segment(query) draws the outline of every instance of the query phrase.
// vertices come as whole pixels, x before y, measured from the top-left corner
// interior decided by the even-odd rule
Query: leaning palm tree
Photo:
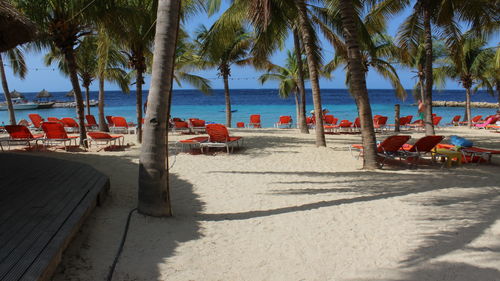
[[[463,37],[451,52],[450,56],[439,61],[441,66],[435,69],[435,77],[438,84],[444,84],[445,78],[450,78],[458,80],[466,92],[466,112],[464,120],[467,121],[469,127],[471,127],[471,90],[474,84],[481,83],[492,95],[494,94],[493,87],[488,80],[488,65],[494,60],[495,52],[492,48],[485,48],[487,42],[482,38],[473,36],[471,32]]]
[[[5,54],[7,58],[7,60],[11,66],[14,74],[18,75],[23,80],[27,72],[27,69],[22,50],[18,47],[17,47],[0,54],[0,76],[2,84],[2,87],[7,105],[9,114],[9,121],[11,125],[16,125],[15,111],[12,102],[5,72],[4,63],[2,56]]]
[[[167,123],[167,109],[169,105],[169,95],[172,89],[174,62],[180,14],[180,1],[159,0],[158,6],[155,41],[155,45],[152,76],[150,91],[148,97],[148,109],[144,129],[144,140],[141,151],[139,170],[139,194],[138,211],[146,215],[155,216],[172,216],[168,178],[168,171],[165,166],[167,149],[166,133]]]
[[[197,32],[197,41],[199,42],[201,50],[201,55],[206,68],[212,68],[216,67],[221,77],[223,78],[225,98],[226,126],[231,127],[232,122],[231,101],[230,97],[229,80],[231,73],[231,67],[234,65],[246,65],[250,63],[249,51],[251,47],[251,35],[242,27],[235,30],[219,30],[216,32],[222,32],[231,33],[230,40],[220,41],[222,40],[214,40],[213,37],[218,35],[212,31],[214,30],[207,30],[205,26],[201,26]]]
[[[400,46],[407,50],[412,45],[417,45],[420,43],[419,38],[424,38],[425,60],[424,70],[425,80],[425,91],[424,100],[425,110],[424,114],[425,118],[425,129],[427,135],[434,135],[434,129],[432,121],[433,58],[433,34],[437,31],[443,36],[449,49],[457,44],[461,33],[459,26],[459,21],[464,21],[471,24],[476,31],[491,32],[498,29],[498,16],[499,10],[496,1],[482,0],[419,0],[415,1],[405,0],[383,0],[380,4],[375,7],[375,13],[379,13],[387,16],[402,11],[413,3],[413,11],[402,24],[398,33],[399,41]]]
[[[76,111],[80,128],[80,145],[87,146],[85,141],[86,135],[84,113],[84,107],[81,89],[79,84],[77,71],[78,67],[75,55],[75,48],[79,43],[81,38],[91,33],[91,21],[100,17],[105,18],[107,14],[102,6],[110,4],[106,1],[98,2],[91,0],[50,0],[42,1],[20,0],[13,0],[14,4],[28,16],[37,26],[40,34],[36,43],[39,49],[48,48],[58,49],[63,56],[68,69],[70,79],[75,95]]]

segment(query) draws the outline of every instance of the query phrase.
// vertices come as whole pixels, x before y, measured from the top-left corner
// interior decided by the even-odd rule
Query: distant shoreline
[[[433,101],[432,103],[433,107],[465,107],[465,102],[459,101]],[[471,102],[471,107],[476,108],[499,108],[499,103],[482,102]]]

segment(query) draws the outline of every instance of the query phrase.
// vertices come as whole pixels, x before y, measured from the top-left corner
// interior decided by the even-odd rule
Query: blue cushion
[[[460,137],[456,136],[452,135],[454,136],[450,136],[450,143],[456,146],[465,147],[471,147],[473,146],[473,142],[467,139]]]

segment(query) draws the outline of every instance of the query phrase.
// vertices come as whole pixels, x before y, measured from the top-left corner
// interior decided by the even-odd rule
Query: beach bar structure
[[[1,153],[0,158],[0,222],[0,280],[10,281],[27,280],[51,280],[52,276],[61,260],[62,254],[93,209],[102,203],[109,189],[109,178],[88,165],[80,163],[52,158],[37,156],[9,153]]]

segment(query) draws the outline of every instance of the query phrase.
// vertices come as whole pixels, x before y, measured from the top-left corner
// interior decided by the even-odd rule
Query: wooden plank
[[[57,234],[46,247],[41,255],[37,259],[25,274],[21,280],[24,281],[35,280],[46,281],[50,280],[61,260],[64,251],[77,233],[87,218],[96,207],[99,195],[104,190],[109,190],[109,179],[103,176],[94,186],[94,187],[79,205],[61,228]]]
[[[93,178],[87,178],[87,181],[83,178],[81,173],[74,175],[74,181],[75,185],[67,189],[66,193],[60,195],[54,198],[56,203],[48,207],[36,221],[32,220],[19,232],[14,241],[10,242],[8,247],[9,253],[8,259],[4,259],[0,265],[0,280],[17,280],[10,277],[17,275],[25,270],[27,265],[31,264],[32,260],[39,254],[33,249],[39,249],[40,239],[50,239],[53,233],[54,224],[57,228],[67,217],[68,208],[71,211],[74,207],[88,191],[84,190],[83,195],[81,186],[87,185],[88,181],[93,181]],[[83,176],[90,176],[89,170],[81,171],[86,173]]]
[[[19,242],[23,237],[19,230],[29,227],[29,223],[33,224],[34,219],[43,220],[47,212],[42,208],[37,206],[45,206],[51,209],[54,205],[50,202],[58,202],[72,190],[65,188],[68,184],[70,179],[77,180],[80,178],[75,178],[75,174],[70,175],[69,173],[73,172],[75,167],[70,167],[65,176],[61,176],[61,181],[58,181],[56,186],[52,186],[50,185],[45,188],[43,186],[39,186],[40,191],[45,192],[43,197],[26,203],[22,200],[13,203],[25,207],[11,217],[10,223],[5,222],[1,225],[4,233],[0,238],[0,262],[2,262],[6,255],[10,253],[5,247],[13,248],[18,245],[10,240],[11,237],[17,237]],[[23,231],[28,235],[30,231]],[[36,225],[32,225],[33,229]],[[21,205],[20,202],[24,202]]]
[[[87,165],[52,158],[13,155],[0,155],[0,161],[7,158],[9,164],[14,163],[26,165],[22,160],[30,158],[34,160],[30,165],[45,163],[32,169],[28,178],[5,181],[0,184],[1,206],[9,214],[3,214],[3,221],[8,223],[0,224],[0,247],[0,254],[3,254],[14,245],[15,249],[9,251],[9,256],[6,262],[0,262],[0,280],[49,280],[60,260],[62,253],[85,219],[109,189],[109,179],[94,169]],[[2,228],[11,226],[20,231],[13,231],[6,235],[2,232]],[[9,173],[15,174],[15,168],[7,169]],[[58,166],[59,173],[49,170]],[[7,203],[13,207],[5,209],[4,203]],[[15,213],[20,223],[12,219]],[[40,181],[41,177],[45,177],[41,184],[33,184]],[[2,245],[5,241],[11,246]],[[63,169],[64,175],[59,174]],[[18,189],[21,185],[25,189]],[[22,200],[31,199],[27,202]],[[7,195],[8,199],[2,196]],[[26,194],[27,189],[30,193]]]

